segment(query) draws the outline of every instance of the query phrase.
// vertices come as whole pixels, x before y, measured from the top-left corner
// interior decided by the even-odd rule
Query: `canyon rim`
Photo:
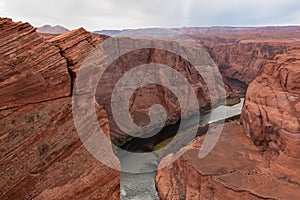
[[[300,199],[299,145],[300,141],[300,27],[220,28],[145,29],[116,31],[110,36],[102,34],[108,32],[90,32],[83,28],[69,30],[59,26],[36,28],[28,23],[16,22],[8,18],[0,18],[0,170],[0,199],[179,199]],[[205,148],[209,149],[202,158],[198,153]],[[78,105],[88,109],[75,110]],[[141,70],[133,71],[138,66],[142,66]],[[205,141],[214,141],[212,146]],[[122,77],[130,77],[122,82]],[[90,57],[96,54],[97,60]],[[232,108],[234,114],[228,115]],[[100,128],[102,135],[98,138]]]

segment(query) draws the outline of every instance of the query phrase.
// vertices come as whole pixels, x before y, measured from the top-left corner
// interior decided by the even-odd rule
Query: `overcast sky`
[[[300,25],[300,0],[0,0],[0,16],[13,18],[14,21],[26,21],[35,26],[41,26],[45,24],[56,25],[61,25],[71,29],[77,28],[82,26],[89,30],[114,29],[136,28],[147,27],[172,27],[195,26],[250,26],[273,25]]]

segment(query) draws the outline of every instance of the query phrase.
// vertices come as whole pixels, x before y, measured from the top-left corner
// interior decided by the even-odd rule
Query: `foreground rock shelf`
[[[221,137],[212,152],[205,159],[199,159],[198,155],[200,147],[203,141],[203,137],[199,137],[195,139],[183,156],[167,168],[158,171],[156,179],[158,191],[161,199],[294,199],[298,199],[300,194],[300,188],[298,183],[290,180],[282,174],[277,176],[279,169],[270,168],[270,162],[265,159],[261,152],[243,132],[243,128],[239,122],[229,122],[225,124]],[[284,168],[280,173],[284,173]]]
[[[100,163],[86,150],[78,136],[73,121],[71,106],[71,97],[27,106],[9,111],[0,111],[0,117],[1,136],[0,145],[0,189],[0,199],[74,199],[106,199],[110,198],[119,199],[119,172],[111,169]],[[104,130],[108,130],[106,119],[103,118],[104,114],[100,112],[99,118]]]

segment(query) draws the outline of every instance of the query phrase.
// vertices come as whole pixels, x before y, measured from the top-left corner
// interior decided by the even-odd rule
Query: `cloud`
[[[45,0],[1,0],[0,7],[0,15],[10,17],[17,21],[28,21],[37,27],[46,24],[50,24],[54,25],[59,24],[67,27],[71,29],[82,26],[90,30],[134,28],[143,27],[168,27],[230,25],[235,26],[241,25],[245,26],[262,25],[273,25],[300,24],[300,2],[297,0],[279,0],[275,1],[271,0],[217,0],[213,1],[209,0],[153,0],[149,1],[131,0],[51,0],[53,1]]]

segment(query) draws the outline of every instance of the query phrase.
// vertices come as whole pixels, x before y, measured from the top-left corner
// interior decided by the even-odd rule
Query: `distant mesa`
[[[205,35],[224,34],[240,34],[253,32],[258,33],[265,33],[284,32],[288,32],[299,31],[300,27],[298,26],[275,26],[255,27],[228,27],[216,26],[214,27],[193,27],[175,28],[171,29],[173,30],[183,34],[193,35],[197,35],[201,34]]]
[[[227,34],[235,34],[254,33],[266,33],[285,32],[289,32],[300,31],[300,26],[276,26],[254,27],[229,27],[215,26],[213,27],[190,27],[174,28],[168,29],[178,32],[179,34],[196,35],[206,35]],[[133,29],[128,29],[126,30],[104,30],[96,31],[93,33],[111,36],[112,36],[116,35],[128,30],[135,30]]]
[[[113,36],[121,33],[125,31],[126,30],[102,30],[98,31],[95,31],[94,33],[102,35]]]
[[[41,27],[39,27],[37,28],[37,32],[45,34],[63,34],[67,32],[68,32],[70,31],[66,28],[58,25],[57,26],[45,25]]]

